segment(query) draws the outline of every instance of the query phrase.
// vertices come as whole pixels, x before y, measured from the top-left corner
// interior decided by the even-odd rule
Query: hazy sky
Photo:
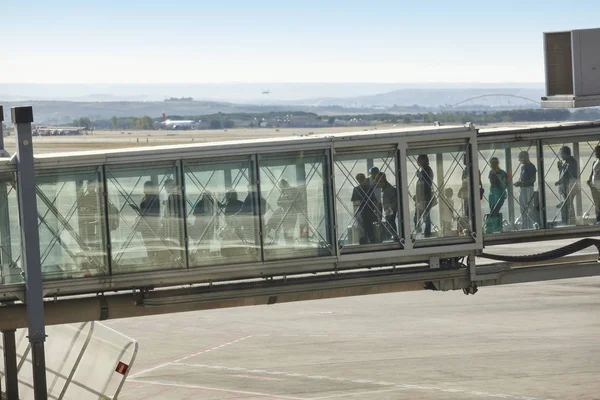
[[[44,0],[10,1],[3,3],[0,24],[0,35],[3,51],[0,61],[0,82],[79,83],[242,82],[543,82],[542,31],[549,31],[599,27],[600,0],[449,1],[445,0],[404,1],[400,0],[339,1],[321,0],[290,1],[280,0],[187,0],[156,1],[148,0]]]

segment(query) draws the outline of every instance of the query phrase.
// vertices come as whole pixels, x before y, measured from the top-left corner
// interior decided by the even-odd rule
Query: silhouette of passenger
[[[214,238],[218,227],[217,212],[217,202],[210,191],[206,190],[201,194],[201,198],[196,204],[194,208],[193,214],[195,218],[192,226],[190,230],[190,234],[199,241],[203,242]]]
[[[446,188],[444,191],[444,195],[440,202],[440,214],[442,225],[442,232],[443,236],[451,236],[457,234],[452,228],[454,217],[454,206],[455,208],[453,197],[454,192],[452,188]]]
[[[424,236],[427,238],[431,236],[431,209],[433,205],[433,182],[434,174],[427,155],[423,154],[417,157],[417,162],[419,169],[417,172],[417,179],[415,201],[415,209],[414,220],[416,232],[421,234],[423,222],[425,225]]]
[[[226,202],[225,203],[224,216],[230,216],[240,212],[244,203],[238,199],[238,193],[233,188],[227,191],[225,198]]]
[[[85,193],[78,201],[78,217],[82,224],[82,230],[81,235],[83,240],[88,246],[93,247],[95,243],[101,234],[101,215],[100,211],[102,207],[102,197],[99,188],[99,183],[94,180],[89,180],[87,184],[87,189]]]
[[[395,240],[397,233],[397,228],[396,219],[398,207],[397,198],[397,192],[395,187],[388,182],[385,174],[380,172],[376,175],[375,180],[379,189],[381,190],[382,208],[382,214],[385,218],[383,220],[387,237],[391,240]]]
[[[380,214],[382,200],[381,197],[381,190],[379,190],[377,180],[376,181],[377,176],[380,172],[379,168],[377,167],[373,167],[369,169],[369,177],[368,181],[371,186],[375,196],[376,200],[377,208],[377,212]]]
[[[298,219],[302,215],[306,215],[306,209],[307,207],[305,198],[299,188],[290,185],[287,180],[281,179],[279,183],[280,196],[277,202],[281,213],[281,225],[283,229],[284,237],[287,243],[293,242],[295,234],[295,229]]]
[[[361,244],[376,243],[374,224],[377,220],[377,216],[376,212],[377,202],[373,188],[369,181],[364,174],[360,173],[356,175],[356,179],[359,184],[358,186],[354,187],[351,199],[355,207],[355,217],[361,228],[361,235],[359,243]]]
[[[167,198],[165,206],[164,215],[165,221],[164,225],[165,231],[165,237],[169,239],[174,245],[180,247],[182,238],[181,231],[182,209],[182,196],[179,189],[174,180],[168,179],[165,183],[165,188],[167,192]]]
[[[521,151],[518,156],[521,167],[519,180],[514,183],[514,186],[520,188],[519,198],[519,202],[521,217],[521,229],[533,229],[534,225],[538,223],[539,218],[538,213],[534,206],[535,201],[534,198],[534,185],[536,181],[537,171],[536,167],[530,162],[529,153],[526,151]]]
[[[258,209],[258,205],[255,200],[259,198],[258,193],[254,185],[248,185],[247,191],[248,189],[247,195],[244,201],[240,210],[240,213],[245,214],[254,215],[258,215],[259,211]],[[268,205],[265,199],[261,195],[260,200],[260,211],[263,217],[268,209]]]
[[[502,223],[501,210],[506,199],[507,195],[508,174],[499,167],[499,159],[493,156],[490,160],[490,171],[488,175],[490,186],[488,200],[490,212],[486,224],[486,233],[501,232],[502,228]]]
[[[587,183],[590,188],[595,208],[596,218],[596,223],[600,225],[600,145],[595,147],[595,155],[596,159],[593,164],[591,173]]]
[[[147,251],[148,257],[151,261],[156,261],[158,255],[157,250],[153,245],[157,240],[160,223],[160,209],[159,188],[153,181],[148,181],[144,183],[143,192],[144,190],[144,196],[139,206],[139,211],[140,219],[137,230],[141,233],[143,241]]]
[[[559,206],[561,213],[561,220],[564,225],[570,225],[575,224],[575,208],[574,210],[575,187],[578,177],[577,162],[571,154],[571,149],[564,145],[559,152],[560,159],[557,164],[559,172],[559,179],[554,185],[558,187],[558,191],[561,198],[562,202]]]

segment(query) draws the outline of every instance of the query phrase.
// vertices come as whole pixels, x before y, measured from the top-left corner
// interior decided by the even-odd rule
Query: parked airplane
[[[182,129],[180,130],[187,129],[194,129],[197,123],[196,121],[190,120],[171,120],[167,119],[165,114],[163,111],[162,116],[163,120],[161,123],[161,129],[166,129],[175,130]]]

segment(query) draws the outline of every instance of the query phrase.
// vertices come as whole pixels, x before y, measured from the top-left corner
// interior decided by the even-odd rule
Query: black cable
[[[586,238],[570,244],[566,246],[546,252],[522,256],[511,256],[482,253],[480,257],[499,261],[514,262],[538,262],[552,260],[572,254],[592,246],[596,246],[600,260],[600,240],[590,238]]]

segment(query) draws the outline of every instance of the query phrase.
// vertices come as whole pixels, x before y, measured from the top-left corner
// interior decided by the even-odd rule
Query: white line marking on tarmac
[[[249,335],[230,342],[211,348],[183,357],[174,361],[173,362],[173,363],[177,363],[188,359],[193,357],[213,351],[217,350],[230,345],[235,344],[244,340],[248,339],[252,337],[253,336]]]
[[[155,381],[139,380],[130,380],[130,382],[152,385],[173,387],[180,388],[198,389],[203,390],[222,392],[232,393],[237,394],[249,395],[274,398],[278,399],[293,400],[310,400],[305,398],[294,397],[283,395],[279,395],[257,392],[244,391],[229,389],[217,388],[206,386],[183,384],[172,383]]]
[[[206,353],[217,350],[222,348],[242,341],[248,339],[253,336],[249,335],[221,345],[215,346],[211,348],[207,349],[201,351],[178,359],[173,361],[164,363],[156,366],[136,373],[130,376],[130,378],[134,378],[137,376],[159,369],[169,365],[175,363],[186,360],[193,357]]]
[[[466,390],[435,387],[431,386],[397,383],[382,381],[376,381],[364,379],[354,379],[339,377],[332,377],[317,375],[312,375],[297,373],[287,373],[280,371],[268,371],[260,369],[253,369],[238,367],[215,366],[203,364],[197,364],[177,362],[172,364],[199,368],[216,369],[236,372],[243,371],[247,373],[255,373],[267,375],[303,378],[309,379],[342,382],[349,382],[359,384],[368,384],[378,386],[396,386],[388,391],[399,390],[413,390],[452,393],[461,393],[483,397],[498,398],[521,400],[543,400],[539,398],[506,394],[482,392],[483,391],[470,391]],[[312,399],[303,399],[310,400],[324,399],[324,397],[319,397]],[[341,397],[343,396],[337,395],[331,397]],[[344,396],[354,395],[350,393]]]

